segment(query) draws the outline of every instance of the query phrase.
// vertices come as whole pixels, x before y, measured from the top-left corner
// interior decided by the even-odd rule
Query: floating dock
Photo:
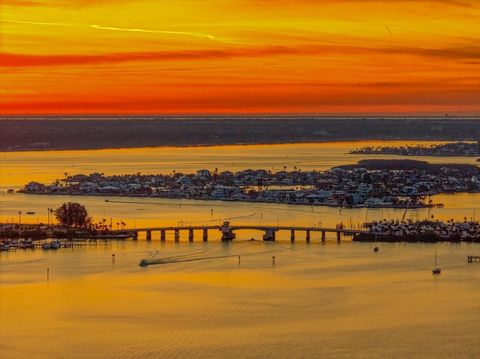
[[[469,263],[476,262],[480,262],[480,256],[476,256],[468,255],[467,258],[467,262]]]

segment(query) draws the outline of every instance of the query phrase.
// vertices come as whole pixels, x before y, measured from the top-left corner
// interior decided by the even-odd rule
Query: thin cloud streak
[[[127,53],[116,53],[97,55],[36,55],[24,54],[4,53],[0,54],[0,67],[23,67],[46,66],[79,65],[106,64],[110,64],[134,61],[161,61],[184,60],[193,60],[212,59],[242,57],[258,57],[270,55],[295,54],[294,50],[287,47],[267,47],[263,48],[256,48],[225,50],[208,50],[171,51],[149,52]]]
[[[45,26],[66,26],[71,27],[78,26],[80,25],[65,23],[43,22],[26,21],[20,20],[16,20],[0,19],[0,22],[18,24],[38,25]]]
[[[86,7],[104,5],[112,5],[116,3],[127,3],[133,0],[49,0],[2,0],[0,4],[4,6],[29,7],[65,7],[69,8],[76,7]]]
[[[354,46],[344,46],[326,45],[324,46],[310,46],[298,47],[276,46],[240,48],[195,50],[173,51],[111,53],[95,55],[67,54],[43,55],[7,53],[0,53],[0,67],[25,67],[48,66],[63,66],[80,65],[111,64],[135,61],[173,61],[177,60],[192,61],[232,58],[242,58],[249,57],[253,58],[288,55],[299,56],[318,56],[336,54],[362,55],[366,54],[397,55],[417,56],[432,59],[439,58],[453,61],[468,60],[480,60],[480,47],[458,47],[438,49],[431,48],[401,47],[390,47],[374,48]]]

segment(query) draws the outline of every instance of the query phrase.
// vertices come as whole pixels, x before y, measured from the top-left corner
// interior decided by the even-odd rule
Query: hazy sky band
[[[475,1],[435,0],[404,1],[358,0],[333,1],[239,0],[129,1],[125,0],[83,1],[52,0],[46,1],[4,1],[0,4],[0,72],[0,114],[148,114],[351,113],[479,113],[480,108],[480,3]]]

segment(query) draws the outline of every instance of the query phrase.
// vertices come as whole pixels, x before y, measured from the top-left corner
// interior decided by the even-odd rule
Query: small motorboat
[[[4,243],[0,245],[0,251],[8,251],[10,250],[10,246],[8,244]]]
[[[148,260],[145,259],[141,259],[139,263],[139,266],[144,267],[149,265],[149,264]]]
[[[20,248],[25,249],[35,249],[35,245],[31,239],[27,239],[20,244]]]
[[[33,215],[36,213],[32,211],[29,211],[25,213],[28,215]]]
[[[42,245],[42,249],[47,250],[51,249],[51,244],[49,243],[43,243]]]

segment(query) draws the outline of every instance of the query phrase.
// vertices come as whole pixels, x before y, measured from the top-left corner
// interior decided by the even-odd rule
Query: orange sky
[[[60,114],[298,114],[365,113],[480,114],[480,0],[153,0],[149,1],[115,0],[0,0],[0,114]]]

